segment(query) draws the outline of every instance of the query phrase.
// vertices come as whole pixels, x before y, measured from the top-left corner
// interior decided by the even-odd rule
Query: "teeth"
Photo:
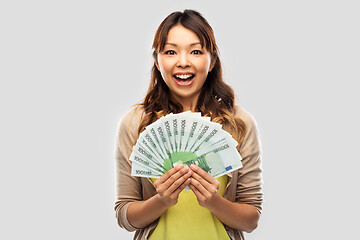
[[[186,79],[191,77],[194,75],[189,74],[186,74],[182,75],[175,75],[176,77],[182,79]]]

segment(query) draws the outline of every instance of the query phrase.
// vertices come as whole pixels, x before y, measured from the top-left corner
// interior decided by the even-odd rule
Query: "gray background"
[[[359,66],[360,62],[359,5],[356,1],[322,1],[318,0],[286,1],[176,1],[133,1],[129,4],[118,1],[43,1],[0,1],[0,102],[1,108],[0,141],[0,174],[1,194],[0,215],[0,239],[130,239],[132,234],[117,227],[113,209],[115,194],[113,148],[116,129],[121,116],[144,97],[150,76],[152,39],[159,24],[172,11],[188,8],[196,9],[203,13],[213,27],[220,50],[226,80],[235,90],[238,102],[254,115],[260,131],[263,148],[264,189],[265,197],[264,209],[258,229],[247,235],[247,239],[356,239],[359,213],[359,157],[357,153],[359,130]]]

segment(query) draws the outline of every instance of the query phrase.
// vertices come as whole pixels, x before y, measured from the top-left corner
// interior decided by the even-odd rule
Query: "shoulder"
[[[254,116],[249,112],[247,110],[240,106],[236,105],[235,108],[235,117],[239,117],[245,124],[247,128],[256,128],[256,122]]]
[[[144,111],[142,107],[140,106],[135,106],[130,109],[122,116],[120,120],[120,124],[124,124],[139,123],[142,118],[144,114]]]
[[[255,148],[259,150],[260,150],[261,146],[260,139],[260,135],[259,133],[257,124],[255,119],[254,116],[242,107],[238,106],[236,106],[235,111],[235,117],[238,117],[244,122],[245,126],[245,133],[243,141],[240,146],[240,148],[243,152],[246,149],[250,150]]]
[[[144,111],[142,107],[141,106],[137,106],[132,108],[126,113],[122,116],[119,122],[118,129],[118,135],[130,135],[134,138],[136,134],[137,136],[137,130],[141,120],[144,115]]]

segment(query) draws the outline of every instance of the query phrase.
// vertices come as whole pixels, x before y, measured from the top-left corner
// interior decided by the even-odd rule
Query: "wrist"
[[[221,203],[221,202],[224,198],[218,194],[216,194],[212,199],[206,202],[204,202],[203,207],[207,208],[208,209],[212,212],[217,210],[218,207],[222,206]]]
[[[159,193],[154,196],[154,197],[156,200],[158,207],[164,210],[165,211],[172,206],[176,204],[176,202],[174,203],[167,201],[166,201]]]

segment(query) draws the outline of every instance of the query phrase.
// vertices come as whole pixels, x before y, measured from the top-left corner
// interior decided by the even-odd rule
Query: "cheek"
[[[158,58],[158,63],[160,71],[162,75],[169,74],[167,73],[171,72],[172,67],[172,63],[168,59],[166,60],[162,58]]]
[[[198,64],[199,68],[198,69],[205,74],[207,74],[209,72],[210,68],[210,59],[206,58],[205,59],[201,59],[201,62],[200,60]]]

